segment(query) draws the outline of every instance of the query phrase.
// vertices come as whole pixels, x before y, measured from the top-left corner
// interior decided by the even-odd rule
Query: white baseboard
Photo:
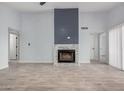
[[[33,61],[29,60],[31,61],[27,60],[19,60],[18,63],[55,63],[52,61]],[[79,61],[79,63],[90,63],[90,60],[82,60],[84,61]]]
[[[0,69],[1,70],[9,67],[7,66],[9,65],[4,65],[6,66],[1,66]]]
[[[81,61],[80,59],[79,63],[90,63],[90,60],[83,60]]]
[[[53,61],[35,61],[23,60],[19,60],[18,63],[53,63]]]

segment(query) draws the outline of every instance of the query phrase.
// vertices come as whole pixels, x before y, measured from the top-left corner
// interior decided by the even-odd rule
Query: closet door
[[[122,27],[122,70],[124,70],[124,24]]]
[[[115,40],[114,36],[115,38],[114,31],[113,29],[109,31],[109,64],[115,67],[115,59],[116,61],[115,56]]]
[[[120,26],[118,26],[114,28],[109,32],[109,64],[119,69],[123,68],[122,67],[121,64],[122,66],[122,57],[121,52],[122,54],[121,47],[122,47],[121,44],[122,46],[121,41],[121,35],[122,27]]]
[[[117,59],[116,64],[117,68],[121,69],[122,67],[122,53],[121,55],[122,51],[121,49],[122,45],[121,38],[122,40],[121,36],[122,28],[123,27],[119,26],[116,28],[116,39],[117,37],[116,46],[116,50],[117,48],[116,53]]]

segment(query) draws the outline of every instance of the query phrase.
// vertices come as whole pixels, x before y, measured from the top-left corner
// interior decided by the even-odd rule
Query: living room
[[[124,52],[123,48],[124,44],[124,16],[124,2],[1,2],[0,5],[0,43],[0,77],[0,90],[124,90],[124,72],[123,74],[124,66],[124,62],[123,60],[124,56]]]

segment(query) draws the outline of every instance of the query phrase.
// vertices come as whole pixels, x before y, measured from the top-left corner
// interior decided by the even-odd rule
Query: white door
[[[102,33],[101,35],[100,33],[99,40],[99,52],[100,62],[106,62],[106,55],[107,57],[106,52],[106,42],[107,44],[106,39],[107,38],[106,33]]]
[[[93,60],[98,60],[98,34],[94,33],[96,34],[91,34],[91,45],[90,52],[91,50],[90,59]]]
[[[120,26],[116,26],[116,27],[110,30],[109,33],[109,64],[117,68],[121,69],[122,67],[122,47],[121,49],[122,45],[121,42],[122,44],[121,40],[122,38],[121,37],[123,33],[121,35],[122,27]]]
[[[15,34],[10,34],[9,41],[10,39],[9,46],[9,59],[16,59],[17,57],[17,48],[16,50],[17,46],[17,39],[16,41],[17,35]]]
[[[122,70],[124,70],[124,24],[122,27]]]

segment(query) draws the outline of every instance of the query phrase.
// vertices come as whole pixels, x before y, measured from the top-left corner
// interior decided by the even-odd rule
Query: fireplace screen
[[[73,62],[71,63],[75,62],[75,50],[58,50],[58,61],[59,63],[64,62],[64,63],[69,62]]]

